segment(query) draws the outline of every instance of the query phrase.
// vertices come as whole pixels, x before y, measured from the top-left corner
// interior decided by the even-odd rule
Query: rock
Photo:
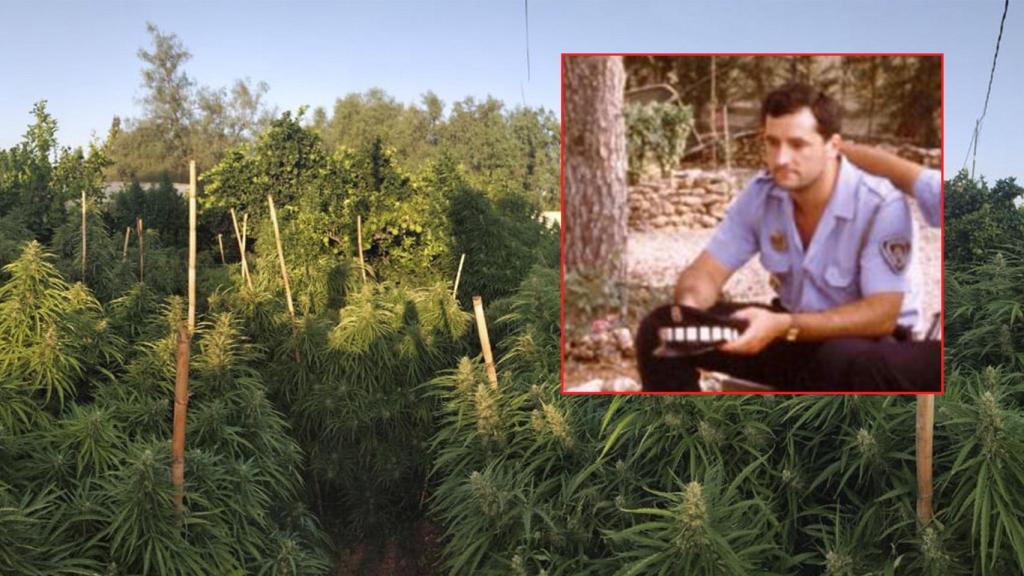
[[[596,358],[595,347],[591,335],[583,336],[583,337],[572,346],[572,356],[577,359],[583,361],[589,361]]]
[[[631,351],[633,347],[633,338],[628,328],[622,327],[614,330],[612,333],[619,350],[625,352],[628,350]]]
[[[598,356],[602,358],[617,357],[618,353],[617,343],[610,332],[605,332],[594,335],[594,348]]]
[[[637,392],[641,391],[641,386],[636,380],[626,377],[619,377],[605,383],[605,390],[615,392]]]
[[[707,228],[712,228],[718,225],[718,219],[710,215],[706,214],[698,215],[698,221],[702,227]]]
[[[583,392],[600,392],[604,390],[604,381],[600,379],[592,379],[578,386],[565,390],[568,392],[576,393]]]
[[[708,191],[714,194],[725,196],[729,195],[731,191],[731,187],[729,183],[725,182],[718,182],[713,184],[712,184],[707,187]]]

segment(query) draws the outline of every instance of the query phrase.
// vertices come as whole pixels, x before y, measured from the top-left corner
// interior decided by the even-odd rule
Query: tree
[[[940,124],[936,120],[941,113],[942,103],[942,60],[939,56],[923,57],[889,57],[888,73],[884,78],[881,86],[882,92],[887,95],[882,104],[891,130],[895,136],[912,140],[922,145],[934,147],[941,144]]]
[[[995,251],[1017,244],[1024,235],[1024,213],[1016,206],[1024,195],[1024,191],[1013,178],[1001,179],[990,189],[982,179],[976,180],[970,179],[965,170],[945,184],[945,260],[947,269],[960,269],[983,261]]]
[[[67,218],[66,202],[79,198],[84,190],[90,199],[98,198],[102,182],[102,172],[109,163],[105,147],[90,142],[87,153],[80,148],[58,147],[56,136],[57,122],[46,109],[46,101],[42,100],[33,107],[34,122],[29,127],[21,143],[8,150],[0,151],[0,217],[6,217],[17,223],[15,228],[24,227],[38,240],[45,242],[50,240],[55,229],[60,227]]]
[[[147,119],[164,134],[167,152],[185,166],[191,151],[190,125],[193,117],[194,82],[181,68],[192,56],[174,34],[164,34],[152,23],[147,23],[147,30],[151,36],[154,47],[152,53],[140,48],[137,55],[149,66],[142,71],[143,85],[147,92],[142,101],[145,107]]]
[[[186,181],[188,160],[196,160],[201,169],[212,166],[221,160],[229,149],[241,143],[251,141],[274,117],[275,111],[263,101],[268,89],[267,83],[238,80],[229,88],[214,88],[198,85],[183,69],[191,55],[175,34],[163,34],[153,23],[146,26],[152,38],[152,50],[140,49],[137,54],[143,63],[142,80],[144,114],[137,119],[114,118],[108,140],[115,166],[113,175],[122,180],[155,180],[167,172],[176,181]]]
[[[593,275],[620,283],[625,281],[625,264],[623,252],[626,240],[628,212],[626,178],[627,165],[625,125],[623,115],[623,94],[625,75],[621,57],[565,57],[563,61],[563,76],[565,80],[565,199],[565,274]]]

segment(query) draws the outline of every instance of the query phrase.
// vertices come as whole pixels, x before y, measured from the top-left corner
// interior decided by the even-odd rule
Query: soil
[[[398,527],[388,535],[371,539],[367,539],[341,546],[338,555],[337,576],[361,575],[372,576],[438,576],[444,573],[440,565],[441,557],[441,530],[429,520],[420,519],[409,524]]]

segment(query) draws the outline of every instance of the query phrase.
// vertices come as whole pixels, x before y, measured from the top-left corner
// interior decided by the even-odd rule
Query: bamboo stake
[[[188,397],[188,376],[190,349],[190,334],[186,326],[182,325],[178,328],[177,341],[175,394],[173,420],[171,477],[175,492],[175,508],[177,512],[181,512],[183,496],[184,474],[185,428]]]
[[[144,278],[144,248],[143,225],[143,220],[141,217],[137,217],[136,222],[136,231],[139,243],[139,282],[143,284]]]
[[[932,504],[933,489],[932,474],[933,435],[934,421],[934,395],[919,395],[917,405],[916,434],[917,438],[916,447],[917,481],[918,495],[916,508],[919,521],[923,526],[931,521],[933,515]]]
[[[244,242],[238,226],[237,220],[234,208],[230,208],[230,213],[232,220],[234,231],[240,254],[242,276],[247,282],[248,287],[251,289],[252,285],[247,266]]]
[[[275,208],[272,196],[268,194],[268,203],[275,235],[276,246],[277,248],[286,297],[288,311],[294,327],[295,319],[295,313],[292,300],[289,281],[286,267]]]
[[[248,213],[243,213],[243,220],[241,242],[243,255],[247,250],[247,231]],[[247,281],[247,285],[251,290],[252,286],[251,271],[248,269],[247,256],[244,260],[245,264],[245,274]]]
[[[123,247],[122,257],[122,261],[126,261],[128,248],[129,239],[130,239],[131,228],[129,225],[126,229]]]
[[[482,298],[479,296],[473,296],[473,304],[479,336],[484,357],[487,375],[492,388],[497,389],[498,384],[495,366],[493,359],[482,303]]]
[[[457,291],[460,280],[464,262],[465,258],[465,253],[463,253],[460,259],[460,263],[454,285],[453,292],[452,291],[453,298],[456,298]]]
[[[361,266],[362,280],[365,287],[366,282],[365,265],[363,254],[362,240],[361,223],[361,216],[357,214],[357,238],[359,257]]]
[[[194,160],[190,160],[189,165],[190,180],[189,187],[189,251],[188,288],[188,328],[191,335],[195,329],[196,297],[195,293],[196,283],[196,215],[197,211],[196,198],[196,168]]]
[[[82,243],[81,266],[81,270],[82,282],[85,283],[87,245],[87,217],[86,194],[84,188],[81,193],[81,231]]]
[[[218,232],[218,240],[220,255],[222,261],[222,265],[226,265],[226,262],[224,250],[222,238],[222,234]]]

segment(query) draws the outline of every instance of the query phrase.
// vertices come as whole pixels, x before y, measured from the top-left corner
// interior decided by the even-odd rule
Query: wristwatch
[[[794,314],[790,314],[790,326],[787,330],[785,334],[785,340],[788,342],[795,342],[800,334],[800,329],[796,321],[796,317]]]

